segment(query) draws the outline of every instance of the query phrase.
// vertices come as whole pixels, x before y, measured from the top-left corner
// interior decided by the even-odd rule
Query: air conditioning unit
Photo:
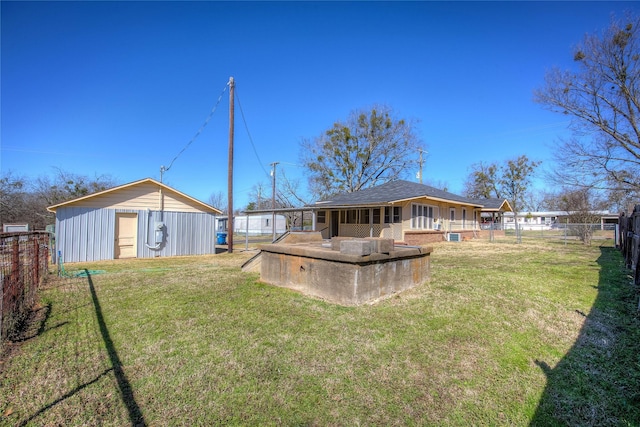
[[[459,233],[448,233],[448,241],[453,242],[461,242],[462,240],[461,234]]]

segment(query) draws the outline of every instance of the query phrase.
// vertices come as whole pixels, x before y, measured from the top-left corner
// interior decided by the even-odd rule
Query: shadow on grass
[[[87,387],[97,382],[103,377],[113,371],[117,382],[121,397],[127,409],[130,421],[132,426],[145,426],[147,425],[141,411],[134,398],[131,386],[123,370],[121,361],[118,355],[103,316],[99,300],[89,271],[85,270],[90,292],[101,334],[107,350],[112,367],[104,371],[98,375],[92,380],[80,385],[42,408],[18,425],[23,426],[27,425],[37,417],[61,402],[73,396]],[[44,326],[51,310],[51,305],[44,307],[45,313],[44,319],[34,336],[40,335],[48,330],[56,328],[69,322],[65,322],[46,329]]]
[[[88,270],[85,270],[88,283],[95,309],[97,319],[102,337],[106,347],[116,379],[122,399],[127,409],[132,426],[147,426],[142,413],[134,397],[131,386],[122,367],[122,364],[109,333],[107,326],[104,319],[98,297],[94,287],[91,275]]]
[[[113,370],[113,368],[110,368],[101,373],[97,377],[90,381],[79,386],[62,396],[42,408],[25,420],[18,424],[20,427],[25,426],[29,424],[29,422],[33,420],[40,415],[66,399],[71,397],[85,388],[97,382],[104,376]]]
[[[589,313],[574,310],[585,319],[578,338],[571,349],[553,369],[545,361],[535,360],[547,376],[547,384],[530,425],[535,426],[564,425],[575,426],[640,425],[640,336],[640,321],[637,310],[637,291],[629,279],[620,253],[613,248],[602,248],[598,261],[600,272],[597,297]]]

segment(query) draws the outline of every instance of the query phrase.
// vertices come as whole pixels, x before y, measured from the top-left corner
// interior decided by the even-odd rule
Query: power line
[[[266,170],[259,156],[256,148],[250,133],[248,127],[244,114],[239,97],[237,93],[237,89],[236,88],[235,98],[236,98],[238,102],[238,106],[240,107],[241,116],[250,142],[257,160],[263,170],[265,174],[265,176],[270,177],[270,175]]]
[[[229,82],[227,82],[222,91],[216,103],[209,114],[204,122],[193,137],[191,139],[179,153],[175,156],[171,162],[168,167],[161,166],[161,182],[162,180],[162,174],[170,169],[177,158],[193,143],[202,132],[207,125],[211,119],[221,101],[222,97],[226,91],[227,87],[229,86]]]

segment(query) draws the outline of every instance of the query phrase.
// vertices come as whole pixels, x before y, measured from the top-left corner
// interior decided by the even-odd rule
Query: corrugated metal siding
[[[140,212],[138,235],[139,242],[138,251],[138,257],[156,257],[211,254],[215,253],[215,215],[207,213],[188,212],[159,212],[155,211],[147,212]],[[155,246],[154,234],[156,221],[162,221],[165,225],[165,240],[159,249],[155,250],[147,246]]]
[[[56,213],[56,244],[64,262],[77,262],[90,261],[113,258],[114,250],[114,233],[115,211],[98,209],[69,207],[59,209]]]
[[[115,225],[116,212],[132,212],[138,214],[137,246],[137,257],[146,258],[185,255],[215,254],[215,215],[210,213],[188,212],[165,212],[124,209],[100,209],[73,207],[62,207],[56,211],[56,234],[57,250],[61,252],[64,262],[81,262],[114,259]],[[157,251],[146,246],[155,246],[154,225],[161,220],[165,225],[165,237],[163,243]]]

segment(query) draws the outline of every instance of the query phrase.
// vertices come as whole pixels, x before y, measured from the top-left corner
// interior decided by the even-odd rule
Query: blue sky
[[[149,177],[160,179],[160,166],[168,166],[202,126],[232,75],[236,83],[234,208],[245,207],[252,187],[260,181],[270,186],[268,174],[271,162],[280,162],[277,171],[306,185],[304,170],[299,165],[299,141],[315,137],[354,110],[386,103],[401,117],[419,120],[417,131],[428,152],[424,168],[425,182],[446,183],[450,191],[461,192],[472,163],[502,161],[525,154],[551,168],[554,143],[567,132],[568,118],[547,111],[532,101],[532,91],[542,85],[545,71],[555,66],[573,68],[572,49],[588,33],[598,33],[608,26],[612,12],[620,17],[627,10],[638,13],[638,2],[149,2],[1,2],[1,170],[29,177],[55,174],[54,167],[90,177],[109,174],[121,184]],[[162,178],[165,183],[205,202],[213,192],[226,192],[229,102],[227,89],[207,126],[176,160]]]

